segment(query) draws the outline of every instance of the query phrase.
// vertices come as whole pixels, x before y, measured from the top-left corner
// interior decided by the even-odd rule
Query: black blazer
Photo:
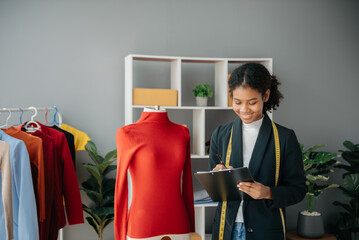
[[[307,191],[304,174],[301,150],[294,131],[276,124],[278,130],[280,142],[280,152],[281,158],[278,184],[275,188],[275,173],[276,169],[275,146],[271,119],[265,114],[253,151],[249,166],[251,172],[255,181],[259,182],[271,188],[273,200],[255,200],[249,197],[249,200],[245,200],[243,206],[243,215],[247,239],[262,240],[280,240],[284,238],[281,218],[279,208],[282,208],[285,216],[285,207],[298,203],[303,199]],[[218,153],[225,159],[232,126],[233,126],[232,147],[232,151],[229,164],[235,168],[243,166],[242,145],[242,122],[238,116],[233,122],[217,127],[213,133],[211,138],[210,151],[210,169],[213,169],[216,165],[220,163],[216,155]],[[228,201],[225,221],[224,240],[231,240],[232,232],[240,201]],[[217,240],[219,237],[219,228],[222,204],[221,201],[217,208],[213,225],[212,240]]]

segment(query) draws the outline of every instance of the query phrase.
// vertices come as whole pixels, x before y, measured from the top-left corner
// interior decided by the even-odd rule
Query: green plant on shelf
[[[91,203],[87,205],[83,204],[83,210],[89,215],[85,218],[87,222],[97,234],[100,240],[103,240],[103,232],[106,226],[114,220],[114,201],[115,179],[107,177],[110,172],[116,169],[116,165],[111,165],[116,159],[117,155],[117,151],[113,150],[109,152],[103,157],[98,154],[97,148],[94,142],[90,141],[86,146],[86,150],[93,163],[83,163],[84,166],[90,174],[90,176],[87,180],[83,182],[81,190],[85,192],[91,201]]]
[[[209,84],[198,84],[192,91],[195,97],[202,97],[211,98],[213,96],[213,92],[211,91],[210,86]]]

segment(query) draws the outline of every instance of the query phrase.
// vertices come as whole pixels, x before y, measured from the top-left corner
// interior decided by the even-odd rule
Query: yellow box
[[[133,105],[158,106],[178,106],[178,92],[177,90],[169,89],[158,89],[138,88],[133,88]]]
[[[228,107],[232,107],[233,105],[233,100],[230,94],[230,90],[228,85]],[[228,81],[231,75],[232,74],[228,74],[228,78],[227,81]]]
[[[190,235],[190,240],[201,240],[201,236],[194,232],[191,232]]]
[[[233,105],[233,99],[230,95],[230,92],[228,92],[228,107],[232,107]]]

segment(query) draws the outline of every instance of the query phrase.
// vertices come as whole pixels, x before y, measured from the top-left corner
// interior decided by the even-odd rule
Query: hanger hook
[[[19,109],[21,112],[19,119],[19,123],[13,126],[16,126],[14,127],[22,125],[22,122],[23,110],[20,106]]]
[[[45,114],[45,125],[48,125],[48,121],[47,117],[49,110],[46,106],[45,111],[46,111]]]
[[[22,119],[23,115],[24,112],[22,108],[21,107],[19,108],[21,112],[20,118],[20,122],[19,125],[23,124],[22,123]]]
[[[6,122],[4,125],[0,126],[0,128],[3,128],[8,126],[8,122],[11,116],[11,114],[12,114],[10,109],[4,108],[2,109],[4,110],[8,110],[9,112],[9,116],[7,117]]]
[[[31,117],[31,121],[34,121],[34,119],[37,115],[38,112],[36,108],[32,106],[28,108],[34,110],[34,113]]]
[[[6,121],[6,125],[8,125],[8,122],[12,114],[11,110],[10,109],[6,109],[9,111],[9,115]]]
[[[58,108],[55,106],[51,107],[54,109],[55,109],[54,117],[53,122],[53,123],[58,125],[60,124],[56,121],[56,117],[58,113]]]

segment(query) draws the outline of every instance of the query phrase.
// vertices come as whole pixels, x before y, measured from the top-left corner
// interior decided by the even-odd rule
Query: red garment
[[[58,229],[63,228],[66,224],[66,220],[63,205],[62,194],[64,197],[66,210],[66,214],[68,221],[69,225],[84,223],[82,204],[80,194],[78,182],[72,159],[65,135],[57,130],[50,128],[40,124],[41,127],[41,131],[53,137],[57,155],[56,157],[58,166],[57,170],[59,179],[56,182],[58,185],[57,191],[55,197],[57,204],[58,213],[59,221]]]
[[[132,238],[145,238],[168,234],[185,234],[195,230],[194,221],[194,209],[190,149],[190,138],[188,129],[169,120],[166,112],[143,112],[141,117],[137,122],[118,129],[116,138],[118,155],[116,187],[115,192],[115,240],[126,240],[126,235]],[[130,209],[128,212],[128,196],[127,173],[128,168],[132,179],[132,200]]]
[[[56,213],[55,198],[55,188],[53,184],[50,184],[55,182],[57,178],[55,175],[56,174],[55,167],[55,160],[56,162],[55,155],[56,155],[54,147],[54,140],[51,136],[47,135],[41,131],[37,131],[29,134],[42,138],[44,160],[45,176],[46,181],[45,188],[46,193],[45,200],[46,216],[44,222],[39,222],[39,234],[40,240],[55,239],[57,238],[50,238],[50,226],[54,224],[57,228],[57,217]]]
[[[55,159],[53,166],[54,172],[53,182],[45,177],[47,186],[48,183],[53,188],[54,205],[51,209],[51,220],[47,219],[47,210],[46,208],[45,228],[46,228],[45,232],[49,231],[49,237],[46,239],[52,239],[56,240],[58,231],[66,225],[66,221],[63,203],[63,198],[65,202],[66,214],[69,225],[84,223],[83,212],[78,182],[71,155],[64,133],[48,127],[39,123],[41,127],[40,131],[47,135],[51,136],[53,138]]]

